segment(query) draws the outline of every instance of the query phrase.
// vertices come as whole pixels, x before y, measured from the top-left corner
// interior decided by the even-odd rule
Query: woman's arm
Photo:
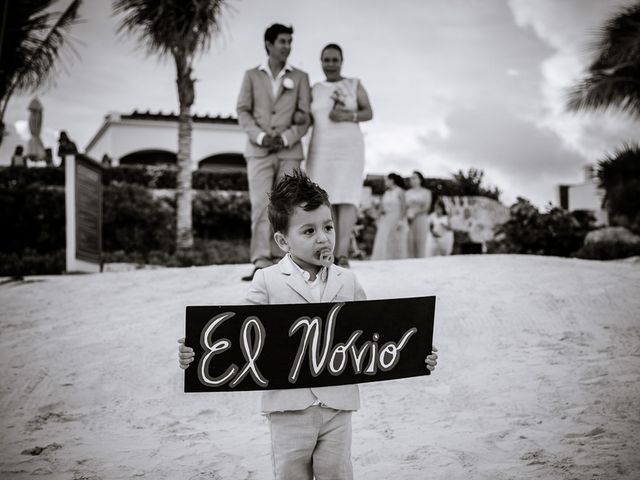
[[[365,89],[362,84],[358,79],[357,90],[357,110],[354,117],[357,122],[369,121],[373,118],[373,114],[372,109],[368,95]]]
[[[330,111],[329,118],[335,122],[352,122],[357,123],[371,120],[373,117],[372,107],[371,107],[367,92],[361,84],[359,80],[357,80],[357,85],[356,96],[357,106],[355,110],[349,110],[342,107],[336,108]]]

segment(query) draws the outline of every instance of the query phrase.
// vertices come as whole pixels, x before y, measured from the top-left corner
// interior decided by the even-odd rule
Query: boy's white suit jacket
[[[247,301],[253,304],[274,304],[313,303],[309,287],[288,258],[284,257],[279,263],[257,271],[247,293]],[[359,389],[357,385],[338,386],[264,391],[262,395],[261,408],[263,412],[302,410],[313,404],[317,399],[325,406],[340,410],[357,410],[360,405]],[[359,300],[366,300],[366,295],[353,272],[332,264],[328,271],[327,283],[320,302],[343,302]]]

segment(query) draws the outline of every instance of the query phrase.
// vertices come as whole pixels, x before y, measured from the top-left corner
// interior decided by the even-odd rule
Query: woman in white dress
[[[385,180],[386,190],[382,196],[380,208],[380,216],[377,221],[377,228],[371,258],[373,260],[400,259],[407,258],[407,240],[408,226],[406,218],[406,208],[404,184],[403,178],[399,175],[395,173],[390,173]]]
[[[329,44],[321,51],[321,65],[327,80],[316,83],[312,88],[311,112],[313,121],[313,127],[306,164],[306,171],[309,177],[327,191],[332,206],[336,232],[335,263],[348,268],[348,256],[352,232],[357,219],[357,209],[361,198],[364,170],[364,142],[358,122],[372,120],[373,114],[367,93],[358,78],[346,78],[341,75],[343,57],[342,50],[337,44]]]
[[[426,254],[427,233],[429,228],[428,223],[428,215],[431,208],[432,198],[432,194],[430,190],[424,187],[424,177],[420,172],[414,171],[410,178],[410,188],[406,191],[407,217],[409,223],[408,242],[408,258],[424,258]]]
[[[450,220],[445,208],[444,204],[440,198],[435,202],[434,210],[429,216],[429,232],[427,238],[427,256],[446,256],[452,254],[454,243],[454,233],[450,224]]]

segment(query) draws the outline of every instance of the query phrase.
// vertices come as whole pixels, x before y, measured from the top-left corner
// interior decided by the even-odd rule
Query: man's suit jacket
[[[254,304],[281,304],[313,302],[309,288],[303,278],[291,263],[286,255],[279,263],[257,271],[247,293],[247,301]],[[265,412],[302,410],[313,404],[317,397],[323,405],[340,410],[357,410],[360,405],[359,390],[357,385],[338,386],[264,391],[262,395],[261,410]],[[366,295],[353,272],[333,264],[329,268],[327,282],[320,302],[342,302],[366,299]]]
[[[267,73],[257,67],[245,72],[237,103],[237,112],[239,124],[247,134],[248,138],[245,149],[245,157],[263,157],[268,155],[268,150],[257,144],[257,137],[261,132],[272,135],[279,134],[285,136],[288,147],[277,152],[278,158],[295,159],[303,159],[304,155],[300,140],[308,130],[310,123],[309,119],[302,125],[292,125],[294,112],[299,111],[303,113],[310,119],[310,90],[308,75],[303,71],[293,68],[284,75],[279,89],[274,99],[271,82]],[[293,84],[292,89],[284,86],[284,82]]]

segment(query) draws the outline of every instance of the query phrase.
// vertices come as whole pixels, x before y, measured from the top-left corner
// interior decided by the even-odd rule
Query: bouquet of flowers
[[[333,108],[334,110],[338,107],[345,107],[345,102],[346,96],[344,92],[339,88],[336,88],[332,94],[330,98],[334,101]]]

